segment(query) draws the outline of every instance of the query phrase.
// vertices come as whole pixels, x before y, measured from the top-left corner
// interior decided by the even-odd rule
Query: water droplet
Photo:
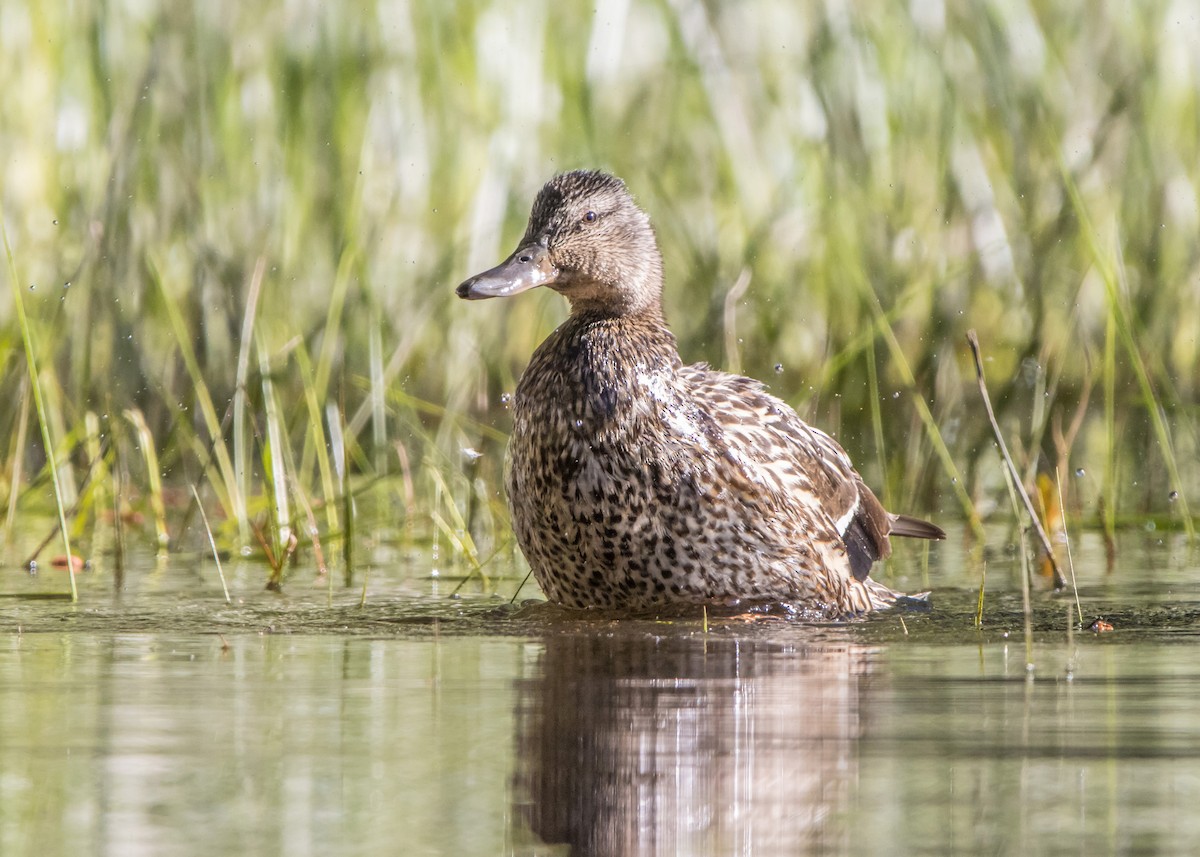
[[[51,221],[53,225],[57,226],[59,222],[57,219],[55,219]]]
[[[1179,495],[1179,491],[1172,490],[1168,495],[1168,501],[1173,503],[1178,500]]]
[[[900,391],[897,391],[893,392],[892,397],[894,400],[899,399],[900,395]]]
[[[1080,478],[1084,476],[1086,472],[1084,468],[1080,467],[1075,470],[1075,476]]]
[[[784,370],[784,367],[782,363],[776,363],[774,367],[775,374],[782,374]]]
[[[29,288],[31,292],[32,291],[36,290],[36,285],[34,284],[30,284]]]
[[[958,483],[958,481],[957,477],[953,477],[951,481],[953,485]]]
[[[575,427],[578,428],[582,428],[583,426],[583,420],[581,419],[576,419],[574,423]]]
[[[502,405],[506,406],[510,404],[512,399],[511,394],[507,393],[503,393],[500,397],[500,401]]]

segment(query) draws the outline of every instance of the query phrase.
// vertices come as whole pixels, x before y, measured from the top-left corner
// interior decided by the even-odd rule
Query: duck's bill
[[[468,279],[458,286],[456,293],[461,298],[472,300],[511,296],[541,286],[556,282],[559,272],[551,263],[546,249],[538,245],[529,245],[520,248],[498,266]]]

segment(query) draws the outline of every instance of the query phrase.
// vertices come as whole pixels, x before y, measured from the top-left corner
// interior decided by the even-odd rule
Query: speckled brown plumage
[[[885,512],[835,440],[804,423],[788,405],[767,393],[758,381],[709,369],[705,364],[683,365],[661,311],[662,261],[650,223],[619,179],[599,172],[578,171],[555,176],[537,196],[523,241],[506,262],[461,284],[457,293],[464,298],[504,297],[542,284],[562,293],[571,303],[571,316],[536,350],[516,389],[507,488],[517,540],[547,598],[566,605],[637,609],[672,603],[784,602],[840,616],[893,604],[897,594],[867,576],[873,562],[890,554],[889,535],[944,538],[935,525]]]

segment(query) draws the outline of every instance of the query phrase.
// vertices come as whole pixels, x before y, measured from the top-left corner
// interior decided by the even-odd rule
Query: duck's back
[[[638,608],[674,602],[782,601],[817,606],[838,613],[866,611],[888,599],[889,590],[865,578],[872,561],[887,552],[886,514],[858,477],[844,453],[830,437],[804,424],[790,407],[766,393],[760,383],[695,365],[680,366],[672,335],[659,323],[630,324],[628,319],[570,319],[537,350],[516,392],[508,487],[514,527],[524,553],[548,598],[570,605]]]

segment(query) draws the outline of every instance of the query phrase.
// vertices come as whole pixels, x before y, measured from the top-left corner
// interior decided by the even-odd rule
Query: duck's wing
[[[799,506],[835,530],[845,547],[853,577],[864,581],[875,561],[890,555],[889,534],[939,538],[945,535],[931,524],[888,513],[855,470],[847,454],[832,437],[806,424],[790,406],[766,392],[762,384],[752,379],[711,370],[705,363],[680,368],[678,376],[693,400],[708,413],[719,429],[727,455],[738,459],[748,478],[778,496],[786,506]]]

